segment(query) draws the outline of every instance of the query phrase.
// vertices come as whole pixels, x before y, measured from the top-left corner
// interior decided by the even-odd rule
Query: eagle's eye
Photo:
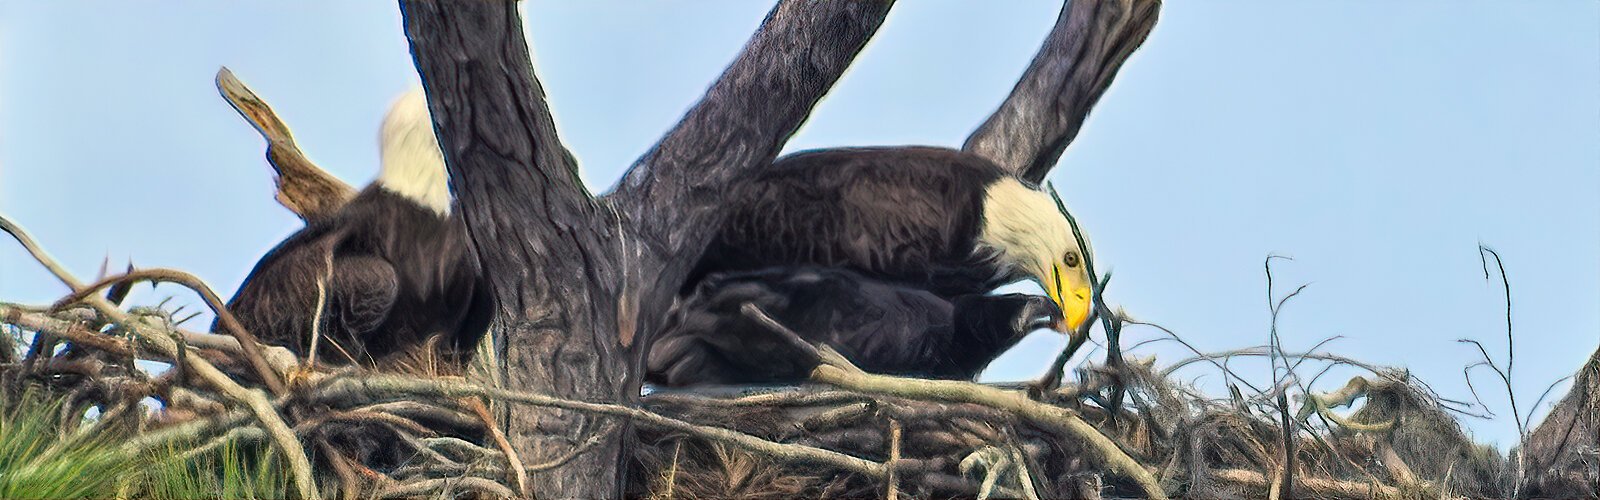
[[[1079,266],[1079,255],[1075,252],[1068,251],[1064,256],[1062,261],[1070,268],[1075,268]]]

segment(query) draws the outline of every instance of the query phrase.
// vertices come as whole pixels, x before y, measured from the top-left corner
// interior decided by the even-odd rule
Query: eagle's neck
[[[449,215],[451,202],[446,168],[429,113],[426,99],[419,88],[401,96],[391,108],[382,125],[380,132],[380,146],[381,168],[377,181],[380,187],[421,205],[442,216]]]
[[[985,190],[981,232],[979,236],[980,244],[988,247],[999,254],[999,260],[1006,265],[1036,277],[1048,276],[1046,265],[1061,257],[1056,253],[1065,248],[1062,240],[1070,235],[1067,222],[1048,195],[1026,186],[1017,180],[1008,176],[991,183]]]

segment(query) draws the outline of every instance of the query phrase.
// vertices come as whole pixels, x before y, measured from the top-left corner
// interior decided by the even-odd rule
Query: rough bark
[[[720,186],[740,172],[768,164],[881,23],[891,2],[789,0],[778,4],[735,62],[677,127],[638,163],[611,200],[618,212],[590,197],[577,177],[575,161],[560,143],[541,88],[531,68],[519,16],[513,1],[452,2],[401,0],[401,8],[459,203],[497,304],[493,329],[501,379],[512,388],[581,400],[632,403],[639,397],[641,356],[649,345],[634,339],[654,326],[703,244],[705,232],[719,220]],[[596,433],[607,433],[601,444],[563,464],[532,476],[533,494],[546,499],[621,495],[625,427],[612,418],[541,409],[506,415],[511,440],[525,461],[536,463],[561,454]]]
[[[629,343],[631,331],[652,332],[722,216],[722,188],[742,173],[768,165],[878,29],[893,4],[893,0],[853,1],[809,1],[787,0],[776,5],[734,61],[683,119],[634,165],[606,200],[632,225],[638,238],[629,242],[627,259],[634,264],[628,277],[629,296],[640,300],[623,306],[624,343]]]
[[[541,87],[532,71],[515,3],[509,1],[453,2],[405,1],[400,2],[415,60],[422,77],[450,175],[450,182],[497,304],[492,328],[500,380],[518,389],[588,401],[627,401],[625,353],[610,331],[614,312],[617,255],[612,244],[617,228],[587,193],[576,175],[576,163],[560,142]],[[596,431],[596,421],[574,413],[551,410],[521,410],[505,416],[509,438],[525,462],[540,463],[557,456]],[[565,467],[530,476],[535,495],[544,498],[571,498],[616,492],[617,455],[623,442],[613,433],[601,447],[577,456]]]
[[[1032,182],[1041,182],[1077,134],[1089,113],[1128,57],[1144,42],[1157,20],[1161,0],[1068,0],[1063,7],[1057,22],[1012,92],[996,111],[967,139],[963,149],[986,157]]]

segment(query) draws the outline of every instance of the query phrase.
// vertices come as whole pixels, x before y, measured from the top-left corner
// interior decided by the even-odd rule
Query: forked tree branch
[[[493,332],[503,381],[513,387],[584,401],[631,402],[638,398],[647,343],[635,342],[636,332],[652,331],[703,246],[710,227],[719,222],[723,187],[734,175],[769,163],[880,24],[891,2],[788,0],[778,4],[738,58],[678,126],[634,167],[610,202],[616,213],[593,201],[578,178],[575,161],[560,142],[541,87],[531,68],[516,3],[510,0],[469,2],[401,0],[401,8],[460,209],[496,302]],[[620,496],[622,440],[613,433],[595,450],[533,479],[538,497]],[[507,431],[524,457],[543,456],[582,441],[588,421],[613,419],[548,409],[510,414]]]
[[[286,124],[280,120],[270,106],[233,75],[229,68],[223,67],[216,74],[216,84],[219,92],[267,141],[267,159],[276,172],[275,179],[277,185],[276,198],[279,203],[305,221],[309,222],[333,213],[356,195],[355,189],[311,162],[297,146]]]
[[[1054,27],[1011,93],[995,112],[967,139],[962,149],[985,157],[1035,184],[1042,181],[1078,132],[1091,110],[1124,62],[1143,43],[1156,22],[1161,0],[1067,0]]]
[[[783,0],[776,5],[738,55],[701,98],[669,132],[633,165],[612,193],[605,198],[630,225],[634,239],[623,246],[627,287],[619,307],[623,344],[632,346],[634,333],[652,331],[660,312],[664,312],[722,217],[723,189],[740,174],[768,166],[880,27],[894,0]]]

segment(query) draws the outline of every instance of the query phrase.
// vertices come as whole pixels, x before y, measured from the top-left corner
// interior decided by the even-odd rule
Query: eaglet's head
[[[984,244],[1000,253],[1000,258],[1007,264],[1023,271],[1042,287],[1063,312],[1063,323],[1057,326],[1057,331],[1074,332],[1087,318],[1090,309],[1092,290],[1087,260],[1089,256],[1087,238],[1051,196],[1009,177],[1005,177],[991,184],[986,191],[981,239]]]

